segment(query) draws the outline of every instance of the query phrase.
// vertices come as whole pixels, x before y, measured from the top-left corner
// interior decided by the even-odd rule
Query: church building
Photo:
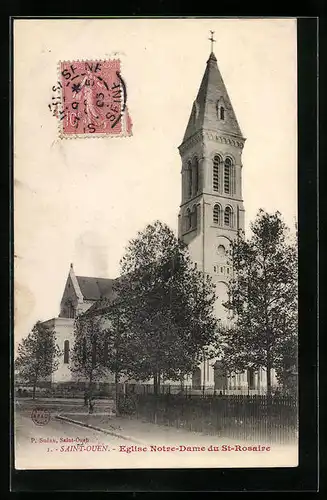
[[[245,141],[221,74],[213,51],[210,52],[200,87],[193,105],[182,143],[179,147],[182,165],[181,172],[181,201],[178,219],[178,235],[188,246],[192,260],[198,270],[211,277],[216,287],[215,315],[223,324],[230,320],[228,310],[222,306],[228,297],[228,282],[233,274],[230,251],[230,244],[235,238],[239,229],[244,231],[245,221],[242,191],[242,152]],[[60,367],[54,375],[54,381],[67,381],[72,378],[68,368],[69,360],[69,353],[73,340],[73,325],[75,316],[84,312],[101,297],[111,297],[114,280],[107,279],[75,276],[72,264],[62,298],[59,317],[45,322],[55,328],[60,346],[65,351]],[[205,360],[187,381],[195,389],[203,387],[232,392],[257,392],[267,385],[264,369],[257,372],[251,370],[228,377],[220,371],[219,360]],[[276,374],[272,372],[272,385],[277,385]]]
[[[74,271],[73,264],[71,264],[69,272],[60,305],[60,312],[58,317],[45,321],[45,325],[55,330],[58,344],[63,353],[60,359],[58,368],[53,375],[52,382],[70,382],[76,380],[69,368],[71,350],[74,340],[74,321],[77,316],[84,313],[101,298],[111,298],[113,294],[114,279],[92,277],[76,276]]]

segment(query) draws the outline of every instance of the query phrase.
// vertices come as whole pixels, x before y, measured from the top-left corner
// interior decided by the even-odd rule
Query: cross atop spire
[[[213,38],[213,36],[215,32],[210,30],[211,36],[209,39],[211,42],[211,54],[213,51],[213,43],[217,41]]]

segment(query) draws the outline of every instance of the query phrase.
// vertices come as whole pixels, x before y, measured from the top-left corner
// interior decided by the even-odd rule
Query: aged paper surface
[[[270,212],[280,211],[287,225],[292,228],[297,217],[297,144],[296,19],[21,19],[14,22],[14,131],[15,323],[14,340],[16,357],[20,344],[38,320],[55,329],[62,354],[57,372],[51,375],[52,384],[37,388],[33,400],[31,384],[15,372],[15,466],[19,469],[48,469],[222,467],[285,467],[298,465],[298,438],[275,440],[268,433],[263,440],[245,438],[240,429],[247,425],[241,413],[228,413],[232,431],[207,431],[202,427],[174,422],[171,426],[133,416],[117,417],[112,410],[114,396],[111,392],[107,399],[98,393],[93,410],[84,405],[83,394],[72,378],[68,360],[73,347],[74,303],[66,301],[72,287],[81,314],[102,295],[100,284],[105,289],[120,273],[119,262],[129,241],[148,225],[159,219],[177,234],[182,188],[181,172],[188,145],[178,151],[189,123],[189,145],[200,118],[205,129],[199,158],[206,157],[209,142],[218,154],[242,150],[242,177],[236,189],[244,203],[246,233],[260,208]],[[224,397],[248,397],[264,396],[263,377],[239,374],[224,392]],[[199,374],[199,385],[190,382],[189,399],[211,398],[217,386],[209,363]],[[223,85],[215,73],[204,92],[206,103],[195,102],[205,70],[216,72],[216,63],[225,86],[214,104],[215,82]],[[216,134],[211,115],[200,117],[202,103],[204,112],[211,114],[214,105],[222,128]],[[152,382],[148,382],[134,384],[134,390],[147,392]],[[228,405],[224,403],[217,412],[217,419]],[[170,391],[177,390],[170,380]],[[295,407],[287,410],[294,417]],[[198,146],[194,141],[192,155]],[[89,291],[96,283],[97,291]]]

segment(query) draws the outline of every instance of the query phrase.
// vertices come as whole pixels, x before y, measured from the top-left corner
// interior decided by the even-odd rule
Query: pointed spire
[[[195,99],[184,137],[183,142],[196,133],[201,130],[219,131],[223,133],[227,133],[241,138],[243,137],[226,88],[217,64],[217,60],[215,55],[212,50],[208,58],[206,68],[196,99]]]
[[[207,64],[211,61],[217,62],[217,60],[215,54],[212,52],[211,51],[209,58],[207,62]]]

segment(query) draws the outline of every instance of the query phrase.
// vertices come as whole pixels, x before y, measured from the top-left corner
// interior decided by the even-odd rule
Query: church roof
[[[116,298],[117,294],[113,291],[111,296],[107,297],[103,297],[100,299],[94,302],[81,316],[85,317],[97,316],[108,311],[108,307],[113,303],[115,298]]]
[[[77,281],[83,296],[85,300],[98,300],[103,297],[111,297],[113,290],[113,286],[116,279],[102,278],[92,277],[76,276]]]
[[[197,132],[204,129],[218,131],[227,133],[241,137],[243,137],[226,88],[217,63],[217,59],[212,51],[206,64],[206,68],[196,99],[195,99],[189,120],[183,140],[184,142]],[[225,113],[224,119],[219,118],[219,111],[220,106],[224,107]]]

